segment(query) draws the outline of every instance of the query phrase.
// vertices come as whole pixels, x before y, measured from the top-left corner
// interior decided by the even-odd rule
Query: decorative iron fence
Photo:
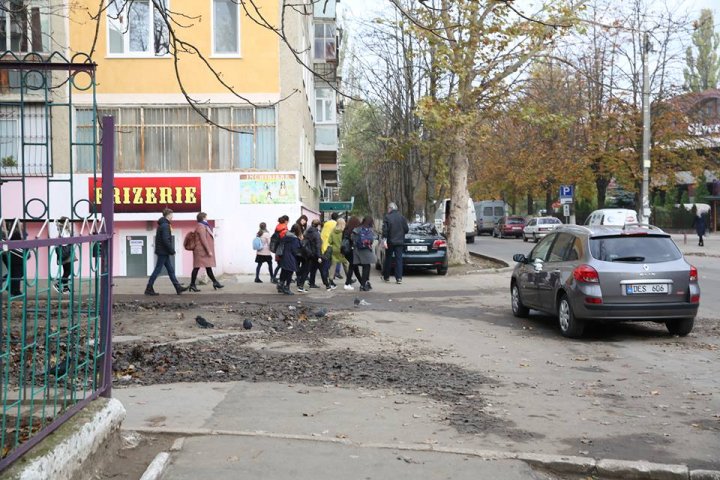
[[[93,156],[92,179],[102,183],[103,191],[112,191],[114,162],[114,122],[111,116],[102,118],[102,142],[94,135],[78,139],[75,133],[76,98],[80,96],[83,110],[93,112],[93,122],[97,122],[95,100],[95,66],[89,58],[78,56],[68,59],[58,54],[47,55],[29,54],[21,58],[7,52],[0,56],[0,158],[0,209],[0,253],[2,276],[0,285],[0,472],[98,396],[110,396],[112,366],[111,343],[113,195],[102,195],[102,205],[92,204],[87,193],[87,174],[79,183],[75,161],[79,151]]]

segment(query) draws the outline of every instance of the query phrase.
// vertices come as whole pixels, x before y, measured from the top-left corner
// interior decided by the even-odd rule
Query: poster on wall
[[[160,212],[165,208],[170,208],[175,212],[201,212],[201,177],[142,177],[116,177],[114,181],[113,196],[115,213],[131,213]],[[99,177],[96,182],[91,176],[88,183],[90,203],[97,205],[98,211],[102,196],[102,181]]]
[[[298,194],[298,186],[297,175],[292,173],[244,173],[240,175],[240,203],[245,204],[291,204],[297,202]]]

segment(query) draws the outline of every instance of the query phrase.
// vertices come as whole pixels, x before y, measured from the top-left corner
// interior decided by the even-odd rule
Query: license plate
[[[410,252],[426,252],[427,250],[427,246],[407,246],[407,251]]]
[[[667,284],[631,284],[626,286],[626,294],[629,295],[657,294],[668,294],[670,291],[670,286]]]

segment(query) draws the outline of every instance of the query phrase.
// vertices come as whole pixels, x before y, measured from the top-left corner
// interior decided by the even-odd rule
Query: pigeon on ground
[[[56,366],[50,368],[47,373],[56,377],[61,377],[67,373],[73,361],[72,357],[67,357],[57,361]]]
[[[356,306],[360,305],[361,301],[361,299],[357,297],[354,300],[354,305]]]
[[[209,322],[201,316],[197,316],[195,320],[199,327],[202,328],[214,328],[214,324],[213,324]]]
[[[322,318],[326,316],[327,314],[327,308],[325,308],[323,307],[316,311],[314,314],[316,318]]]
[[[253,325],[252,321],[249,319],[245,319],[243,323],[243,327],[245,330],[249,330],[252,329]]]

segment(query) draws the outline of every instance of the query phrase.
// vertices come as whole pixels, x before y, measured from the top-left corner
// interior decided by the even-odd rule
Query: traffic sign
[[[560,195],[559,195],[561,200],[564,198],[568,198],[572,199],[574,196],[574,185],[561,185],[560,188]]]
[[[567,203],[563,205],[563,213],[564,217],[570,217],[570,205],[571,204]]]
[[[351,211],[353,208],[353,203],[355,203],[351,201],[349,202],[320,202],[320,210],[324,212],[331,211],[338,212],[347,211]]]

